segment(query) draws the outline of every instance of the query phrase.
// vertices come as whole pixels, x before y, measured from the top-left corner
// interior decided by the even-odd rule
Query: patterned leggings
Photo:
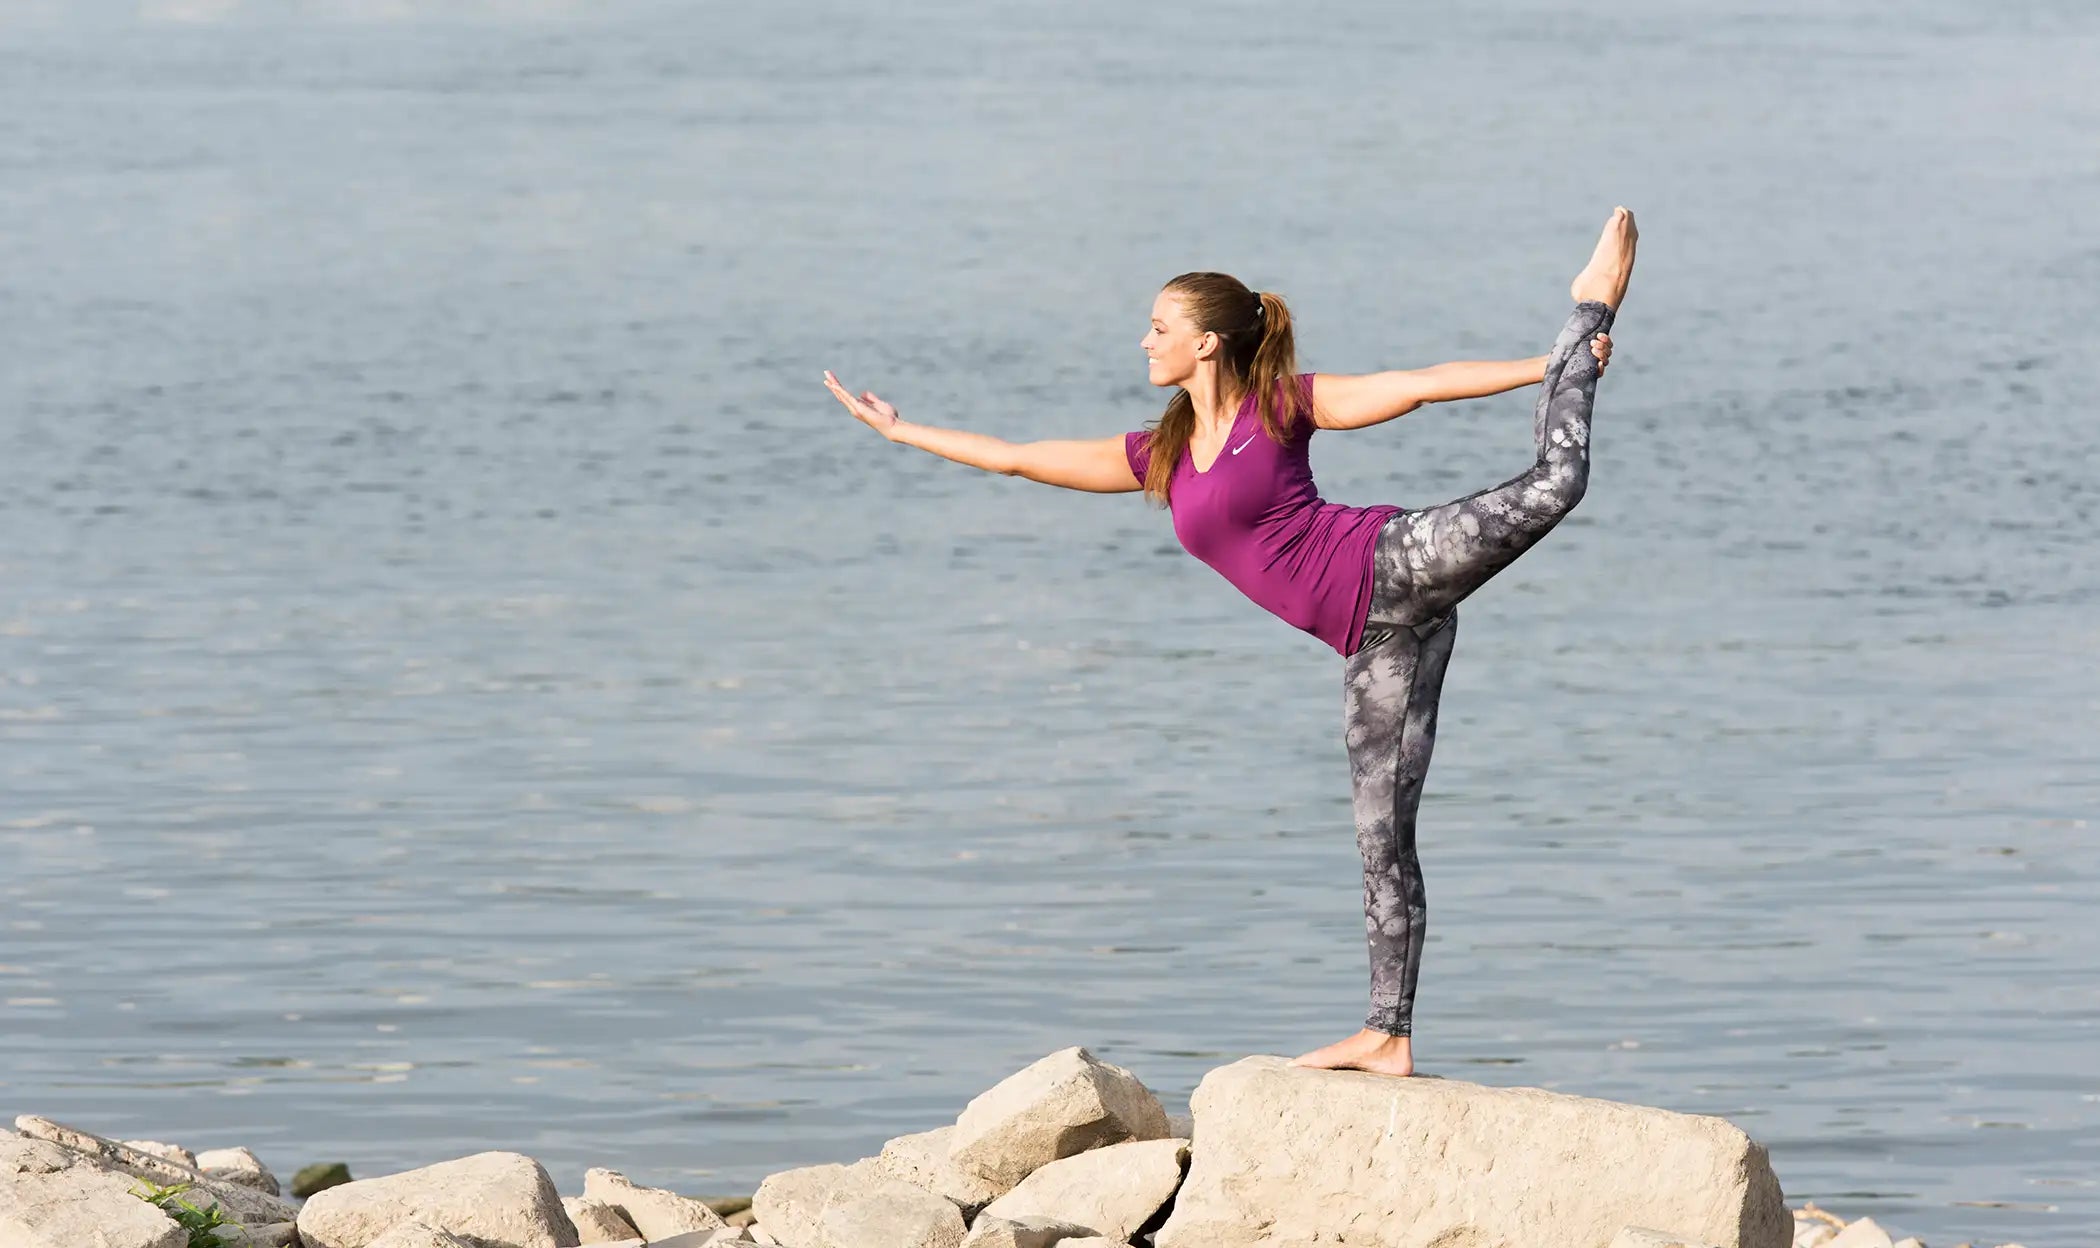
[[[1434,741],[1438,698],[1457,629],[1455,605],[1548,533],[1581,498],[1586,488],[1591,410],[1599,368],[1589,342],[1612,324],[1613,311],[1601,302],[1577,303],[1549,357],[1533,423],[1538,457],[1532,469],[1498,486],[1440,506],[1396,514],[1382,528],[1374,551],[1374,583],[1362,645],[1345,663],[1345,721],[1358,843],[1364,866],[1364,899],[1371,971],[1371,1001],[1365,1027],[1395,1035],[1409,1035],[1426,920],[1424,887],[1416,850],[1416,814]]]

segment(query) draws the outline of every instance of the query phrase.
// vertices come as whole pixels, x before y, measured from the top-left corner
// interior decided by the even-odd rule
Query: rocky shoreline
[[[696,1248],[737,1244],[819,1248],[1533,1248],[1927,1248],[1919,1239],[1897,1240],[1867,1217],[1850,1222],[1811,1204],[1788,1210],[1764,1149],[1727,1120],[1532,1089],[1290,1068],[1280,1057],[1252,1057],[1209,1072],[1177,1120],[1133,1074],[1072,1047],[1046,1056],[972,1100],[952,1124],[892,1140],[874,1157],[776,1172],[749,1198],[698,1198],[635,1185],[614,1169],[588,1169],[579,1195],[563,1196],[540,1163],[516,1152],[489,1151],[388,1176],[356,1180],[340,1165],[302,1169],[287,1200],[276,1176],[245,1147],[196,1152],[157,1141],[116,1141],[26,1113],[0,1132],[0,1248]]]

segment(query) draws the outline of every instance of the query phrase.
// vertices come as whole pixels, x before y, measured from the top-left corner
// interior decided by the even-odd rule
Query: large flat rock
[[[104,1170],[114,1170],[164,1186],[181,1182],[193,1185],[181,1197],[200,1208],[219,1206],[230,1220],[248,1224],[268,1225],[297,1220],[299,1207],[272,1194],[213,1177],[185,1163],[41,1117],[27,1114],[16,1117],[15,1126],[22,1136],[43,1139],[93,1160]]]
[[[0,1139],[0,1247],[15,1248],[183,1248],[190,1242],[184,1228],[151,1204],[131,1193],[137,1183],[52,1142],[8,1136]]]
[[[1626,1226],[1659,1227],[1722,1248],[1791,1248],[1791,1220],[1764,1149],[1726,1120],[1525,1088],[1494,1088],[1457,1081],[1290,1068],[1283,1057],[1257,1056],[1211,1071],[1191,1099],[1196,1128],[1189,1172],[1156,1239],[1158,1248],[1244,1248],[1298,1241],[1367,1248],[1606,1248]]]

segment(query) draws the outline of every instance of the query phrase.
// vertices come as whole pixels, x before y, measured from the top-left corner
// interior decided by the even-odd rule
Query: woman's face
[[[1148,379],[1155,387],[1184,386],[1195,374],[1198,361],[1215,352],[1216,335],[1208,333],[1197,333],[1184,312],[1180,298],[1164,290],[1156,297],[1151,313],[1150,328],[1140,344],[1148,357]]]

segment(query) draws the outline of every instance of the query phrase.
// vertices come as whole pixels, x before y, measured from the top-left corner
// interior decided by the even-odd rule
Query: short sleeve
[[[1145,480],[1150,458],[1149,432],[1141,430],[1125,433],[1125,446],[1126,458],[1136,480],[1141,483]]]
[[[1315,422],[1313,413],[1314,373],[1307,372],[1297,375],[1296,380],[1298,384],[1299,400],[1294,413],[1294,427],[1308,436],[1318,428]]]

